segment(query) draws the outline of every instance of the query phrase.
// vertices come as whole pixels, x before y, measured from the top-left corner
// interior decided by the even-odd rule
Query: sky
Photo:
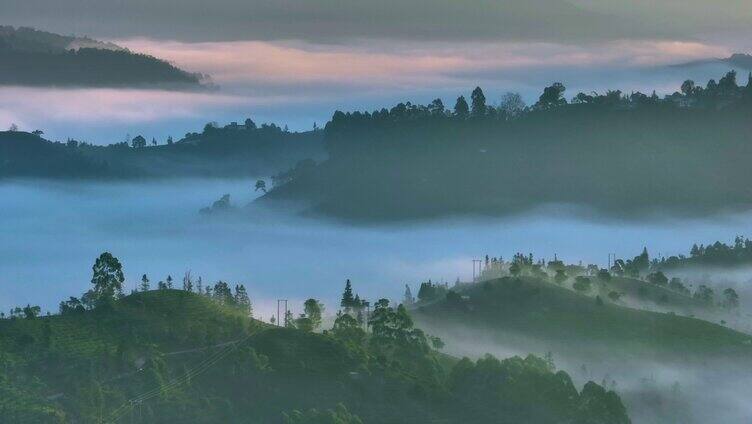
[[[372,110],[404,101],[426,103],[439,96],[450,106],[459,94],[467,95],[477,84],[484,88],[490,103],[497,102],[505,91],[519,91],[528,102],[534,102],[544,86],[559,80],[567,86],[569,98],[579,91],[603,91],[610,88],[673,93],[687,76],[703,81],[728,71],[722,66],[686,70],[666,66],[699,59],[724,57],[734,52],[751,52],[752,5],[746,0],[697,1],[535,0],[401,0],[370,1],[354,0],[218,0],[212,2],[189,0],[6,0],[0,2],[0,24],[21,26],[112,41],[130,49],[163,58],[187,70],[209,74],[218,91],[192,93],[152,90],[74,89],[0,87],[0,129],[14,123],[25,130],[42,129],[52,139],[74,138],[99,144],[122,141],[128,135],[140,134],[163,141],[169,135],[178,138],[190,131],[199,131],[208,120],[224,123],[252,118],[258,122],[275,122],[302,131],[327,121],[335,110]]]

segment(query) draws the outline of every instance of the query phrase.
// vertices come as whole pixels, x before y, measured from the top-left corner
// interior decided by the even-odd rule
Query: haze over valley
[[[752,139],[751,11],[743,0],[665,2],[564,0],[348,2],[172,1],[24,0],[0,4],[0,228],[0,423],[167,423],[396,424],[400,423],[669,424],[749,423],[752,410],[746,391],[752,376]]]

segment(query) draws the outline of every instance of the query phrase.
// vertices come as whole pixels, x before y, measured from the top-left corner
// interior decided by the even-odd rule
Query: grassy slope
[[[222,307],[203,297],[177,290],[138,293],[127,297],[116,304],[113,310],[33,319],[0,320],[0,362],[8,359],[17,387],[29,403],[41,405],[70,419],[87,421],[92,415],[80,412],[91,407],[90,391],[96,386],[105,393],[103,409],[105,417],[126,400],[148,391],[160,380],[165,384],[225,348],[216,347],[175,354],[170,353],[220,344],[225,341],[243,339],[242,343],[205,372],[166,395],[144,403],[151,422],[170,422],[185,413],[195,422],[221,422],[242,415],[252,422],[279,422],[282,412],[294,409],[333,408],[342,401],[362,417],[383,417],[388,422],[405,422],[406,417],[433,419],[448,411],[439,412],[424,398],[408,394],[417,384],[404,376],[368,371],[363,360],[330,338],[321,335],[273,327],[241,316],[237,311]],[[155,363],[147,362],[143,371],[137,371],[137,361],[144,358],[157,358]],[[17,422],[35,422],[39,417],[31,416]],[[153,368],[160,368],[161,377],[154,377]],[[0,400],[0,422],[5,406]],[[384,405],[394,406],[386,411]]]
[[[563,348],[587,351],[593,348],[606,348],[615,355],[668,355],[689,358],[707,354],[752,355],[752,347],[749,343],[752,337],[705,321],[674,315],[637,310],[609,303],[598,305],[594,299],[551,284],[530,278],[504,278],[470,286],[461,292],[469,298],[459,305],[452,305],[445,301],[418,308],[416,314],[419,323],[428,323],[435,329],[444,324],[467,324],[473,327],[490,329],[501,335],[511,333],[544,340],[551,345]]]

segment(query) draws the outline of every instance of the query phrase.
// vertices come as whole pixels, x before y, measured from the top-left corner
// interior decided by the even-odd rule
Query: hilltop
[[[447,295],[445,299],[424,306],[419,303],[414,312],[419,323],[433,329],[448,325],[470,325],[474,328],[496,332],[501,339],[510,334],[545,342],[554,351],[576,352],[583,356],[595,356],[609,351],[609,357],[644,355],[654,358],[666,357],[696,359],[711,355],[747,356],[752,354],[751,336],[708,322],[671,313],[659,313],[630,308],[603,298],[599,300],[533,277],[504,277],[456,289],[457,295]]]
[[[125,87],[155,87],[173,89],[189,89],[206,88],[204,84],[206,76],[185,71],[163,60],[144,54],[134,53],[113,43],[103,42],[85,37],[65,36],[23,27],[0,26],[0,85],[37,86]]]

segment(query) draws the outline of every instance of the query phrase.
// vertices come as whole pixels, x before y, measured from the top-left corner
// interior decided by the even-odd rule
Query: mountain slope
[[[681,356],[688,359],[711,355],[752,356],[752,337],[706,321],[675,315],[636,310],[588,297],[531,277],[517,278],[506,277],[470,286],[458,292],[467,297],[461,300],[449,299],[415,309],[417,321],[435,332],[444,325],[464,325],[493,332],[500,336],[510,334],[545,341],[551,349],[577,353],[581,356],[594,356],[607,351],[611,357],[622,355],[647,355],[653,358]]]
[[[489,357],[480,362],[441,359],[452,370],[447,376],[434,352],[395,338],[381,338],[378,344],[368,342],[358,324],[343,332],[337,329],[321,334],[271,326],[249,319],[233,307],[220,305],[216,299],[184,291],[162,290],[136,293],[107,306],[47,317],[0,319],[0,407],[0,421],[19,423],[55,422],[222,423],[226,422],[281,423],[284,416],[299,417],[312,410],[349,410],[367,423],[501,423],[528,422],[545,424],[573,420],[584,423],[630,423],[619,397],[594,383],[587,384],[580,393],[565,372],[554,372],[545,360],[533,357],[499,360]],[[468,387],[483,391],[484,397],[472,395]],[[411,325],[394,330],[405,330],[418,337]],[[473,383],[481,378],[488,387]],[[518,393],[512,400],[506,393]]]
[[[153,87],[180,89],[201,88],[204,76],[187,72],[176,67],[165,61],[146,55],[134,53],[116,45],[86,38],[59,35],[27,28],[6,27],[0,27],[0,85],[39,86],[125,87]]]

